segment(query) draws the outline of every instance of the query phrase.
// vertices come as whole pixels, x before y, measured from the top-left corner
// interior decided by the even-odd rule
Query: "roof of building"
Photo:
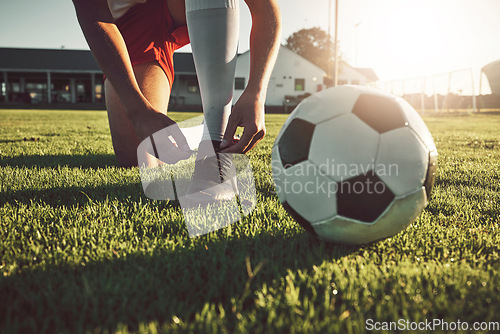
[[[355,68],[350,65],[346,62],[342,60],[341,61],[341,65],[339,66],[348,66],[352,68],[359,73],[365,77],[366,77],[367,81],[370,82],[379,80],[378,76],[375,73],[373,69],[369,68]],[[299,57],[313,66],[324,72],[326,73],[325,71],[307,59],[299,55],[295,52],[284,45],[280,45],[280,51],[285,50],[290,54],[294,55],[295,57]],[[250,51],[246,51],[245,53],[238,55],[241,56],[248,53]]]
[[[0,48],[0,70],[21,71],[44,71],[81,72],[95,72],[100,73],[101,71],[91,52],[87,50],[49,49],[9,48]],[[196,72],[192,53],[174,53],[174,69],[177,74],[195,74]],[[353,68],[357,71],[364,75],[370,81],[375,81],[379,79],[371,68]],[[281,44],[281,49],[299,56]],[[315,65],[304,58],[304,60],[316,67]]]
[[[295,57],[301,58],[304,61],[310,66],[314,67],[320,71],[325,72],[326,76],[326,72],[321,68],[306,58],[303,57],[298,54],[294,51],[290,49],[286,46],[282,44],[281,43],[279,50],[280,53],[285,52]],[[250,50],[248,50],[240,54],[238,54],[238,57],[247,56],[249,56],[250,52]]]
[[[178,52],[180,53],[174,53],[174,69],[175,73],[180,74],[195,74],[196,72],[194,61],[192,53],[184,53]]]
[[[74,72],[101,72],[99,67],[92,54],[89,50],[48,49],[9,48],[0,48],[0,70],[21,71],[51,71]],[[174,53],[174,71],[180,74],[195,74],[195,67],[193,58],[191,53]]]
[[[375,73],[373,69],[369,68],[353,68],[357,71],[362,74],[367,78],[368,82],[376,81],[380,79],[378,77]]]
[[[90,51],[84,50],[48,49],[32,49],[10,48],[0,48],[0,69],[4,70],[23,71],[59,71],[82,72],[101,72]]]

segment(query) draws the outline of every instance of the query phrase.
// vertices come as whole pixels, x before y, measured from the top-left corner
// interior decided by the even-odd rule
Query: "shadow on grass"
[[[152,254],[130,253],[117,258],[111,254],[108,260],[80,265],[59,264],[47,265],[42,269],[28,269],[8,277],[0,278],[0,293],[3,301],[0,305],[0,329],[8,331],[37,332],[91,332],[105,330],[115,331],[125,324],[130,331],[137,331],[139,325],[154,322],[161,324],[173,324],[177,318],[188,324],[201,314],[206,303],[216,304],[213,316],[219,316],[218,304],[222,306],[225,313],[224,326],[230,333],[237,326],[239,317],[250,309],[257,310],[255,290],[259,291],[265,283],[269,287],[284,286],[279,282],[291,271],[303,270],[313,277],[315,265],[319,266],[325,261],[337,259],[353,252],[356,248],[321,243],[307,233],[292,237],[263,233],[257,236],[228,239],[188,241],[185,247],[178,247],[174,250],[159,249]],[[250,280],[247,264],[250,264],[255,276]],[[307,287],[301,287],[301,294],[308,294]],[[316,301],[321,304],[323,296],[319,294]],[[258,265],[262,265],[261,270],[257,272]],[[198,320],[198,327],[204,322]]]
[[[30,189],[26,190],[0,192],[0,205],[8,203],[15,205],[20,204],[31,205],[37,203],[48,205],[54,208],[63,206],[70,207],[77,205],[82,206],[88,204],[90,201],[95,202],[104,202],[112,199],[116,199],[120,201],[128,200],[136,201],[140,199],[146,199],[143,192],[141,183],[126,183],[128,184],[92,186],[86,186],[80,187],[76,186],[66,187],[57,187],[39,190]]]
[[[19,168],[48,167],[66,167],[89,168],[93,169],[111,167],[119,167],[115,155],[111,154],[88,154],[84,155],[23,155],[10,158],[4,158],[0,159],[0,167],[10,166]]]
[[[136,200],[140,198],[145,198],[141,185],[138,181],[137,183],[95,185],[83,186],[64,186],[41,189],[31,189],[12,191],[8,190],[0,193],[0,205],[7,203],[14,204],[22,203],[27,205],[35,203],[41,203],[49,205],[53,207],[65,206],[82,205],[86,204],[91,200],[95,202],[100,202],[115,198],[119,200],[129,199]],[[54,155],[40,156],[36,155],[22,156],[5,159],[0,159],[0,167],[10,166],[16,168],[54,168],[63,167],[89,169],[101,169],[119,167],[115,156],[111,154],[90,154],[88,155]]]
[[[93,261],[85,259],[76,264],[66,258],[71,258],[71,250],[46,250],[54,255],[42,266],[26,267],[7,277],[0,277],[0,332],[64,332],[75,333],[109,331],[113,332],[125,326],[131,331],[137,331],[140,325],[154,322],[173,325],[177,317],[186,323],[192,323],[202,313],[207,303],[215,304],[216,309],[211,316],[220,316],[219,304],[225,313],[224,326],[230,332],[235,330],[242,315],[251,310],[258,310],[255,293],[262,290],[263,286],[278,288],[285,285],[279,282],[290,272],[305,271],[309,276],[314,276],[314,267],[345,256],[359,249],[323,243],[305,232],[296,236],[286,236],[283,231],[268,231],[259,228],[260,233],[254,236],[245,235],[226,237],[227,230],[216,231],[216,237],[205,236],[195,239],[184,240],[172,250],[159,246],[152,252],[123,252],[109,248],[109,254],[99,256],[105,260]],[[144,198],[140,183],[79,187],[58,187],[41,190],[31,190],[0,193],[0,203],[45,203],[54,207],[88,203],[89,199],[93,201],[106,201],[109,197],[128,202]],[[0,164],[21,167],[54,167],[60,165],[87,168],[102,168],[114,163],[114,156],[80,157],[80,161],[73,156],[53,156],[49,157],[20,157]],[[137,226],[136,236],[155,237],[145,228]],[[300,291],[307,294],[309,287],[303,286]],[[96,250],[89,249],[84,254],[92,254]],[[321,303],[322,294],[317,296],[317,302]],[[249,224],[249,218],[239,224]],[[198,326],[202,326],[203,321],[198,320]],[[84,244],[80,247],[95,247]],[[195,329],[203,331],[205,327]]]

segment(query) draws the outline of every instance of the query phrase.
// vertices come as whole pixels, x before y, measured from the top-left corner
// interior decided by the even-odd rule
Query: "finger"
[[[234,137],[232,141],[228,144],[226,142],[226,146],[225,148],[221,148],[221,153],[225,153],[223,152],[222,151],[222,150],[226,150],[235,145],[239,142],[240,138],[238,137]]]
[[[171,128],[165,128],[159,134],[158,132],[151,136],[151,140],[153,144],[153,148],[155,152],[155,156],[160,160],[166,163],[171,164],[177,163],[178,161],[188,159],[192,155],[192,151],[188,147],[185,149],[181,139],[185,140],[183,135],[179,136],[175,131],[171,131],[173,127]],[[181,144],[180,146],[177,141],[178,139]],[[186,144],[187,147],[187,141]]]
[[[174,138],[177,145],[180,149],[185,150],[190,150],[187,140],[177,124],[174,124],[170,126],[169,125],[168,129],[173,138]]]
[[[250,144],[256,133],[255,131],[251,131],[247,127],[243,132],[242,136],[238,142],[238,143],[234,145],[229,147],[222,151],[224,153],[243,153],[246,147]]]
[[[236,130],[237,130],[238,124],[234,119],[234,118],[229,117],[228,122],[225,133],[224,134],[223,139],[221,143],[220,149],[224,149],[230,146],[233,141]]]
[[[255,135],[249,145],[244,149],[243,153],[245,153],[245,154],[252,149],[257,145],[257,143],[261,141],[265,135],[265,131],[260,131]]]
[[[174,146],[172,146],[168,152],[165,153],[168,153],[162,157],[165,159],[159,159],[161,160],[168,163],[169,164],[175,164],[180,161],[183,160],[189,159],[193,153],[193,151],[186,151]]]
[[[171,159],[171,164],[174,164],[182,160],[186,160],[190,158],[192,154],[192,152],[187,152],[183,150],[178,149],[172,156]]]
[[[168,145],[162,144],[164,145],[157,145],[157,151],[155,151],[155,156],[157,152],[156,158],[168,164],[174,164],[182,160],[186,160],[191,156],[192,152],[183,150],[173,145]]]

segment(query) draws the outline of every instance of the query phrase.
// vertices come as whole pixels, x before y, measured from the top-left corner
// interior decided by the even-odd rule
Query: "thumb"
[[[229,117],[228,123],[226,129],[223,139],[221,143],[220,149],[223,149],[229,147],[233,141],[238,125],[237,122],[233,121],[234,118]]]

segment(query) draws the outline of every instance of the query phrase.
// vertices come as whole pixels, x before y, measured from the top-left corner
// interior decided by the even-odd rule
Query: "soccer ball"
[[[349,244],[364,244],[389,237],[401,231],[418,217],[426,205],[434,183],[437,166],[437,150],[431,134],[422,119],[411,105],[401,98],[370,88],[355,86],[338,86],[317,93],[302,101],[286,120],[274,144],[272,154],[272,168],[276,191],[280,201],[293,218],[307,230],[323,240]]]

